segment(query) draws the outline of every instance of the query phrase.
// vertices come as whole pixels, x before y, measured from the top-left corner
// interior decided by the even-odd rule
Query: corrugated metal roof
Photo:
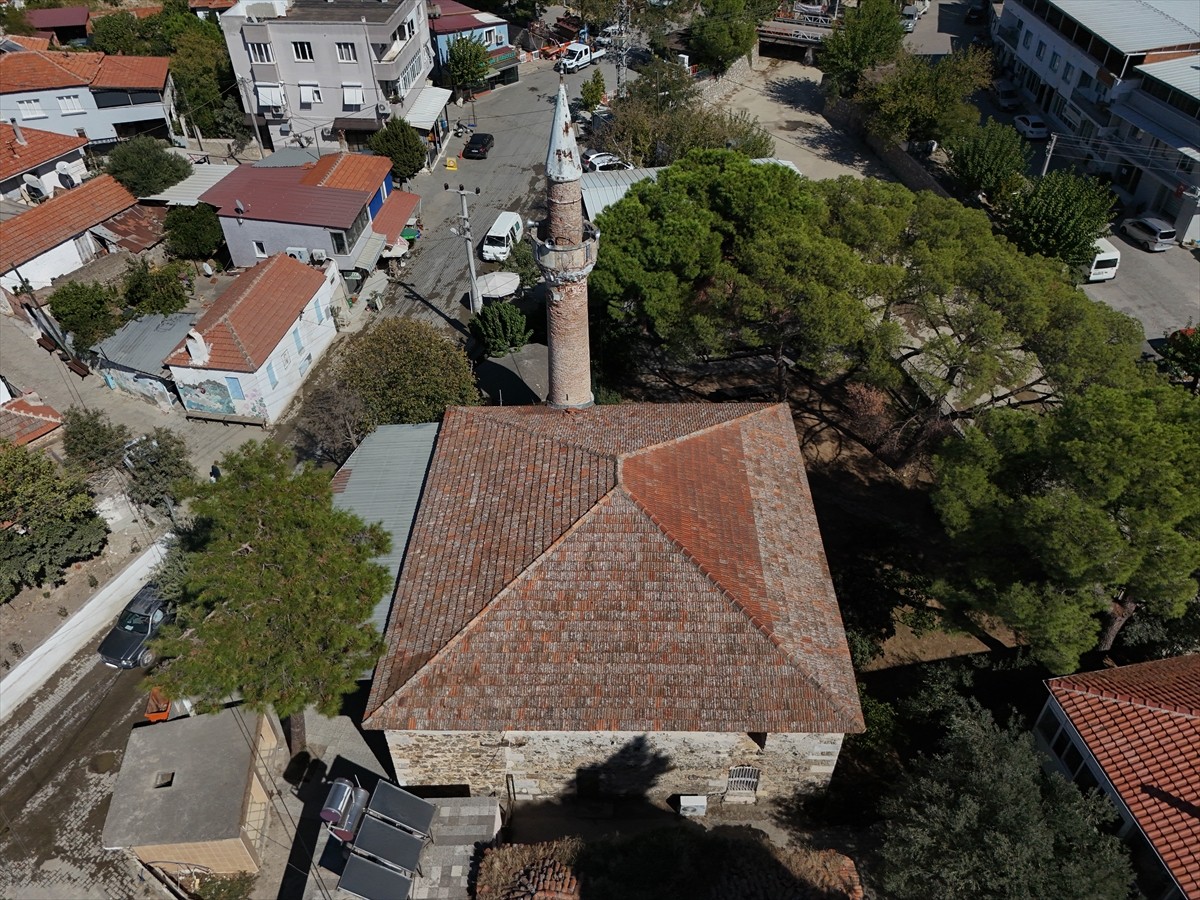
[[[163,360],[184,340],[195,319],[195,315],[191,313],[178,313],[168,316],[156,314],[145,316],[127,323],[113,335],[96,345],[94,349],[105,359],[124,368],[157,376],[161,375],[164,368]]]
[[[418,507],[427,471],[440,426],[436,423],[413,425],[386,425],[378,428],[364,440],[338,472],[334,482],[333,507],[354,513],[368,523],[379,523],[392,537],[391,551],[375,559],[390,572],[390,581],[371,618],[381,634],[386,631],[395,584],[404,556],[412,523]]]
[[[1200,42],[1200,5],[1194,0],[1052,0],[1062,11],[1120,51],[1129,54],[1156,49]]]
[[[199,196],[217,184],[237,167],[232,165],[220,164],[194,164],[192,174],[171,187],[157,194],[140,198],[145,201],[160,202],[170,205],[196,206]]]
[[[411,105],[404,115],[405,120],[414,128],[426,130],[431,129],[444,110],[452,94],[451,90],[435,87],[424,87],[419,90],[416,97],[411,99]]]
[[[1138,66],[1137,70],[1193,98],[1200,99],[1200,54],[1189,57],[1146,65]],[[1200,11],[1200,4],[1196,8]]]
[[[594,220],[604,209],[622,199],[631,187],[638,182],[648,178],[656,180],[661,168],[643,168],[639,169],[594,172],[584,172],[581,184],[584,206],[589,218]]]

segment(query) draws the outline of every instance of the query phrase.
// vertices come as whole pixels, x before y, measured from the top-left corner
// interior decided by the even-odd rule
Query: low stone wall
[[[512,776],[515,793],[521,798],[549,797],[567,794],[643,795],[659,803],[676,794],[723,796],[731,767],[745,764],[761,770],[757,798],[767,799],[823,789],[831,777],[842,742],[841,734],[767,734],[761,746],[746,733],[676,732],[446,732],[388,731],[386,735],[398,783],[414,785],[468,784],[473,795],[506,795],[506,776]]]
[[[749,55],[738,59],[720,76],[710,78],[697,82],[699,93],[704,100],[711,102],[731,87],[730,82],[745,81],[759,61],[759,50],[756,42]]]
[[[868,145],[905,186],[914,191],[930,190],[941,197],[952,197],[919,162],[898,145],[888,143],[869,133],[865,125],[865,117],[860,108],[850,101],[839,98],[826,100],[822,114],[830,124],[844,131],[863,137]]]

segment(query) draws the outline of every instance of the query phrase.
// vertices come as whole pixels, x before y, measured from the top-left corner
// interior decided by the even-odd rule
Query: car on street
[[[587,151],[582,158],[582,167],[584,171],[589,172],[623,170],[629,170],[635,167],[614,154],[598,151]]]
[[[991,90],[995,97],[998,106],[1005,111],[1016,109],[1020,106],[1020,97],[1014,85],[1005,79],[996,79],[991,86]]]
[[[128,669],[151,666],[156,658],[155,652],[146,645],[157,635],[162,626],[174,620],[175,616],[174,606],[161,598],[155,585],[151,584],[140,589],[124,608],[117,622],[97,648],[102,661],[109,668]]]
[[[1013,126],[1020,135],[1031,140],[1042,140],[1049,138],[1049,131],[1045,121],[1040,116],[1032,114],[1022,114],[1014,117]]]
[[[1176,240],[1176,230],[1171,224],[1160,218],[1149,216],[1126,219],[1120,226],[1119,231],[1134,243],[1139,244],[1149,252],[1160,252],[1169,249]]]
[[[463,151],[464,158],[479,159],[486,159],[490,151],[494,146],[494,136],[487,133],[475,133],[470,138]]]

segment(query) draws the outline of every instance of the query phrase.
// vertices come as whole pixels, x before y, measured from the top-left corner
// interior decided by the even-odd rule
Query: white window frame
[[[352,42],[338,42],[335,44],[337,57],[339,63],[348,63],[352,64],[358,61],[356,44]]]
[[[422,62],[422,57],[418,54],[410,62],[402,74],[401,79],[402,92],[407,93],[416,81],[419,76]]]
[[[360,83],[344,83],[341,85],[343,94],[343,107],[350,109],[361,109],[366,103],[364,86]],[[357,92],[357,102],[352,102],[355,98],[355,92]]]
[[[403,36],[403,40],[411,39],[415,35],[417,28],[417,20],[415,15],[413,15],[401,25],[401,32]]]
[[[248,53],[252,63],[261,64],[273,64],[274,62],[272,46],[269,42],[265,43],[253,42],[247,43]]]
[[[298,62],[314,62],[314,56],[312,43],[307,41],[293,41],[291,45],[292,47],[294,60]]]
[[[321,89],[318,84],[301,82],[299,85],[300,91],[300,104],[309,106],[323,103]],[[304,99],[306,90],[311,92],[308,99]]]
[[[267,253],[265,247],[265,243],[261,241],[253,241],[253,248],[255,257],[261,259],[267,258]]]
[[[496,29],[492,28],[484,31],[483,42],[485,46],[491,46],[496,43]]]
[[[87,112],[82,106],[79,94],[72,94],[70,95],[58,95],[56,98],[62,115],[75,115]]]
[[[25,100],[18,100],[17,105],[22,120],[31,120],[47,118],[47,114],[43,110],[39,99],[33,98]]]

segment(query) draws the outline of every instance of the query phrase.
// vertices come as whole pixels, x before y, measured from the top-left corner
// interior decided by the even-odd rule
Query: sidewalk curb
[[[92,598],[43,643],[14,667],[0,682],[0,723],[48,681],[54,673],[84,647],[103,629],[108,627],[126,602],[147,582],[152,571],[165,555],[170,535],[166,535],[154,543],[98,590]]]

